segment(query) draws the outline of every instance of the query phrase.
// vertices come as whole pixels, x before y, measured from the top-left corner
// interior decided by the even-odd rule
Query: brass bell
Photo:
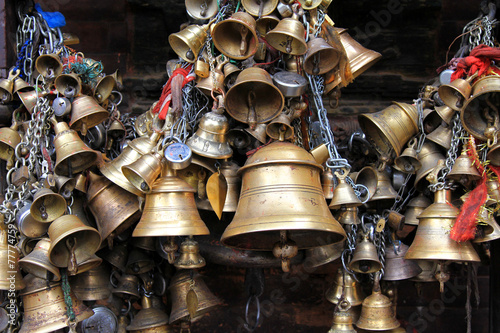
[[[180,248],[180,256],[175,260],[174,266],[179,269],[194,269],[204,267],[206,263],[205,259],[200,255],[198,242],[191,238],[193,237],[188,237],[181,243]]]
[[[160,333],[162,332],[166,333],[171,331],[168,328],[169,319],[168,315],[159,309],[153,306],[152,302],[152,298],[144,295],[141,302],[142,308],[135,316],[132,320],[129,326],[126,327],[127,331],[140,333],[143,332],[149,332],[153,333],[156,332]]]
[[[73,215],[63,215],[52,222],[48,231],[51,243],[48,253],[50,262],[57,267],[68,267],[68,271],[73,272],[77,271],[78,264],[90,258],[97,250],[101,243],[101,238],[97,230],[89,226],[84,225],[80,219]]]
[[[152,152],[147,154],[142,155],[139,159],[129,165],[122,166],[122,171],[123,175],[127,178],[129,182],[142,192],[146,193],[150,191],[153,183],[159,176],[161,172],[162,155],[157,152]]]
[[[454,115],[455,115],[456,111],[449,107],[445,105],[441,106],[435,106],[435,110],[436,112],[442,120],[443,121],[447,124],[450,125]]]
[[[211,32],[214,45],[220,52],[229,58],[237,60],[244,60],[254,55],[257,50],[257,46],[258,40],[256,32],[256,23],[254,18],[246,12],[235,12],[228,18],[216,24]]]
[[[38,96],[43,96],[46,94],[38,92],[35,90],[31,90],[33,91],[21,91],[17,92],[17,94],[22,103],[26,109],[31,114],[37,102],[38,98]]]
[[[52,80],[61,74],[63,69],[63,65],[60,58],[57,54],[42,54],[36,59],[35,66],[36,70],[43,76],[48,80]]]
[[[42,239],[38,241],[35,247],[31,253],[24,257],[19,260],[19,265],[22,269],[28,273],[32,274],[37,277],[51,281],[59,281],[61,278],[61,276],[58,268],[51,264],[48,257],[48,251],[50,247],[50,239],[46,238],[42,238]]]
[[[60,122],[54,125],[55,134],[54,143],[56,155],[56,160],[54,172],[59,175],[72,177],[72,176],[95,165],[100,157],[100,153],[87,147],[75,131],[70,129],[68,125],[64,122]]]
[[[221,302],[207,287],[200,274],[196,271],[182,270],[178,270],[174,275],[171,280],[169,288],[172,302],[172,308],[169,322],[171,324],[179,320],[187,320],[191,322],[195,322],[215,307],[221,304]],[[197,305],[193,314],[190,314],[190,307],[197,304]],[[195,295],[197,302],[194,304],[191,303]]]
[[[96,101],[100,104],[101,104],[109,98],[113,90],[116,85],[116,82],[114,77],[110,75],[105,75],[107,76],[99,77],[97,80],[95,85],[93,89],[93,95]]]
[[[156,251],[156,245],[158,238],[154,237],[134,237],[136,238],[132,238],[132,245],[137,248],[148,251],[152,251],[152,252]]]
[[[273,119],[272,121],[267,124],[266,128],[266,132],[269,137],[274,140],[285,141],[293,139],[294,135],[294,129],[291,125],[291,114],[284,112],[282,112],[278,117]]]
[[[17,228],[22,235],[32,238],[37,238],[42,236],[48,231],[49,223],[40,222],[34,219],[31,215],[30,209],[31,207],[31,202],[26,201],[24,205],[19,210],[16,215],[16,222]]]
[[[134,249],[129,252],[127,263],[126,274],[140,274],[148,272],[153,269],[155,264],[152,257],[145,252],[138,249]]]
[[[113,233],[113,235],[121,233],[137,222],[141,214],[138,197],[116,185],[106,178],[89,172],[89,187],[87,191],[87,204],[89,209],[95,218],[98,230],[103,241]]]
[[[205,44],[207,36],[207,31],[209,28],[209,24],[201,26],[197,25],[190,25],[178,32],[169,35],[168,40],[171,47],[178,56],[187,62],[194,63],[198,59],[198,55],[201,49]]]
[[[435,108],[424,108],[423,111],[423,133],[428,134],[435,130],[435,129],[443,123],[443,121],[440,116],[437,112]]]
[[[242,0],[241,3],[245,10],[247,12],[251,15],[256,17],[260,17],[268,15],[272,13],[276,8],[278,4],[279,0],[269,0],[265,1],[253,0]]]
[[[500,143],[498,142],[489,147],[486,158],[492,165],[499,166],[500,164]],[[0,130],[1,132],[1,128]]]
[[[226,135],[228,143],[234,148],[239,149],[244,149],[248,147],[252,142],[251,135],[242,128],[236,127],[238,128],[230,128]]]
[[[280,21],[280,19],[276,16],[272,14],[270,15],[262,16],[257,19],[256,22],[256,30],[261,37],[265,37],[269,31],[275,28]]]
[[[376,170],[377,180],[376,190],[375,191],[368,201],[369,206],[383,207],[387,208],[391,207],[398,196],[398,193],[394,189],[391,183],[388,172],[385,170]]]
[[[306,53],[308,47],[305,40],[305,29],[303,24],[299,21],[296,12],[291,18],[284,18],[278,23],[276,27],[267,33],[266,40],[270,45],[280,52],[297,56]]]
[[[117,286],[112,290],[112,293],[124,299],[133,300],[139,299],[140,297],[139,287],[140,285],[139,277],[137,275],[127,274],[123,274],[119,279]]]
[[[311,38],[307,44],[307,51],[304,57],[304,61],[303,65],[304,71],[309,74],[314,75],[322,75],[336,67],[340,60],[341,52],[330,45],[324,39],[320,37]]]
[[[339,180],[338,184],[335,188],[333,192],[333,197],[329,205],[329,208],[334,210],[339,209],[342,207],[356,207],[362,204],[360,200],[356,195],[352,186],[347,183],[345,179],[348,174],[348,170],[344,169],[342,174],[336,171],[334,173]]]
[[[426,176],[436,167],[437,161],[446,159],[445,158],[440,149],[435,143],[429,141],[425,141],[420,151],[417,156],[422,166],[417,172],[414,184],[417,189],[422,192],[422,189],[425,189],[429,183],[426,180]]]
[[[81,92],[82,86],[80,77],[75,73],[71,73],[67,74],[61,74],[56,78],[54,83],[55,87],[59,94],[64,96],[68,98],[72,98],[78,96]]]
[[[15,77],[14,82],[13,91],[13,95],[19,92],[35,91],[35,87],[31,85],[24,80],[18,76],[19,77]]]
[[[0,81],[0,99],[2,103],[6,103],[10,102],[13,98],[14,88],[14,82],[16,78],[20,73],[19,69],[15,72],[12,70],[10,70],[7,78]]]
[[[328,301],[336,305],[342,298],[346,300],[353,306],[361,305],[365,296],[361,284],[357,282],[355,278],[349,273],[342,268],[339,268],[335,277],[335,279],[330,287],[326,292],[325,296]]]
[[[500,238],[500,228],[495,219],[493,215],[487,209],[483,207],[479,212],[478,221],[483,223],[478,224],[476,231],[476,235],[472,243],[479,243],[491,241]]]
[[[29,274],[22,279],[27,286],[20,294],[24,305],[23,322],[19,332],[25,333],[38,332],[52,332],[69,326],[70,322],[67,313],[67,307],[65,301],[64,293],[60,282],[53,282],[49,284],[45,279],[38,278],[33,275]],[[71,298],[75,315],[75,324],[93,315],[93,311],[85,306],[75,295],[71,289],[69,295]]]
[[[0,261],[0,290],[7,290],[11,291],[12,289],[19,290],[23,289],[25,286],[22,276],[19,270],[19,251],[17,247],[9,243],[9,235],[11,234],[6,224],[2,221],[0,221],[0,257],[4,259]]]
[[[450,127],[446,126],[440,125],[433,131],[426,136],[426,139],[435,143],[444,148],[446,149],[444,150],[449,150],[451,146],[452,135],[452,131]]]
[[[82,95],[75,98],[72,103],[71,112],[71,120],[69,124],[70,128],[81,132],[84,137],[88,129],[97,125],[101,123],[109,117],[109,112],[100,106],[93,97]]]
[[[241,178],[237,173],[240,167],[233,161],[223,161],[220,167],[220,171],[226,180],[227,184],[227,190],[223,208],[222,211],[225,212],[235,212],[238,204],[240,194],[241,184]],[[213,210],[208,199],[206,200],[198,200],[196,203],[198,208],[205,210]]]
[[[344,249],[344,242],[338,242],[338,243],[316,247],[311,248],[305,250],[305,254],[306,258],[303,263],[305,268],[313,268],[321,266],[340,258],[341,255]]]
[[[449,232],[455,221],[458,214],[458,209],[451,205],[451,191],[446,189],[435,191],[435,196],[434,203],[425,209],[418,217],[419,223],[415,237],[405,256],[405,259],[421,260],[437,260],[461,262],[480,262],[479,257],[469,241],[461,242],[456,242],[449,237]]]
[[[334,313],[333,320],[333,324],[328,333],[357,333],[353,326],[353,319],[348,311],[351,307],[349,301],[343,300],[339,305],[337,309]]]
[[[0,159],[6,161],[7,161],[7,169],[10,169],[14,164],[15,151],[16,147],[21,141],[21,136],[17,130],[19,124],[15,123],[10,127],[6,127],[0,128]]]
[[[343,225],[351,225],[356,224],[356,225],[361,223],[360,219],[358,215],[358,211],[357,207],[341,207],[340,209],[335,212],[334,217]]]
[[[241,69],[237,66],[229,62],[227,62],[223,67],[224,80],[224,84],[227,88],[228,89],[232,87],[235,83],[238,75],[241,71]]]
[[[397,156],[401,153],[402,147],[413,137],[418,133],[418,128],[417,124],[418,116],[416,106],[405,103],[392,102],[393,104],[379,112],[368,114],[361,114],[358,118],[359,124],[363,132],[366,136],[368,140],[377,150],[381,155],[386,157]]]
[[[366,274],[373,273],[378,271],[382,268],[382,264],[379,259],[376,247],[369,239],[369,235],[367,234],[362,236],[362,240],[356,246],[354,251],[353,256],[349,264],[349,268],[353,271],[357,273],[361,273]]]
[[[38,222],[49,223],[53,221],[61,216],[65,213],[67,205],[66,200],[59,193],[55,193],[51,190],[47,188],[40,188],[35,194],[33,198],[33,202],[30,208],[31,217]]]
[[[412,225],[419,225],[418,217],[427,207],[431,205],[431,200],[426,197],[421,192],[418,196],[410,200],[407,205],[405,213],[405,224]]]
[[[123,273],[126,269],[126,265],[128,257],[128,252],[127,245],[122,243],[118,243],[113,245],[112,249],[107,248],[102,250],[99,254],[102,259],[109,263]]]
[[[286,231],[286,235],[299,249],[336,243],[345,239],[345,232],[337,221],[333,218],[324,198],[320,180],[321,165],[316,162],[311,154],[292,143],[276,141],[260,149],[248,159],[245,164],[238,172],[242,177],[242,189],[238,206],[233,219],[222,235],[221,240],[225,245],[242,249],[271,250],[275,247],[275,243],[283,239],[283,231]],[[302,199],[305,192],[310,193],[307,202]]]
[[[261,124],[257,124],[254,129],[253,129],[249,127],[244,129],[244,130],[257,140],[259,143],[264,144],[268,142],[266,130],[267,126],[266,122]]]
[[[196,20],[204,20],[209,19],[216,15],[218,11],[218,6],[216,0],[185,0],[185,5],[188,15]]]
[[[355,179],[354,179],[356,183],[365,186],[368,192],[364,196],[366,200],[370,200],[376,192],[378,184],[378,173],[375,167],[369,166],[365,166],[357,173]]]
[[[438,92],[439,96],[445,105],[456,111],[460,111],[464,105],[465,102],[469,99],[471,91],[471,84],[472,80],[476,78],[477,74],[475,74],[465,79],[456,79],[448,84],[444,84],[439,87]]]
[[[82,273],[92,269],[94,269],[100,266],[103,260],[95,255],[92,255],[90,258],[78,264],[78,268],[77,268],[76,272],[69,272],[68,270],[68,275],[74,275]]]
[[[405,260],[404,257],[409,247],[397,240],[395,244],[387,246],[385,251],[386,255],[384,274],[381,280],[392,281],[403,280],[414,277],[421,273],[422,270],[415,261],[409,260]]]
[[[123,78],[122,74],[119,69],[116,69],[114,73],[110,75],[114,79],[115,83],[115,88],[118,90],[122,90],[123,88]]]
[[[155,132],[149,137],[145,136],[139,137],[133,140],[124,148],[119,156],[110,162],[101,164],[98,168],[104,176],[120,187],[140,197],[145,195],[133,185],[130,182],[123,174],[122,167],[131,164],[137,160],[143,155],[148,154],[156,145],[159,138],[159,134]]]
[[[395,159],[394,163],[396,167],[400,170],[405,173],[414,173],[418,171],[422,166],[420,162],[417,157],[417,153],[415,147],[417,143],[417,139],[413,139],[408,143],[408,147],[404,150],[402,154]]]
[[[468,156],[465,147],[462,150],[461,155],[456,159],[454,164],[450,172],[448,173],[447,178],[456,182],[460,183],[465,186],[469,185],[471,181],[477,181],[481,179],[481,176],[478,171],[474,164]]]
[[[268,122],[278,116],[282,111],[284,104],[284,97],[278,88],[274,85],[269,73],[264,69],[256,67],[249,67],[240,72],[235,83],[229,90],[226,95],[225,104],[226,110],[232,118],[238,121],[249,124],[251,129],[254,129],[257,124]]]
[[[108,299],[111,295],[110,274],[111,274],[108,266],[103,264],[97,267],[78,274],[69,278],[71,289],[75,294],[79,300],[88,301],[94,301]]]

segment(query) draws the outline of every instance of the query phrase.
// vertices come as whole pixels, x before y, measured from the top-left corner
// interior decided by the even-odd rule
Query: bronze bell
[[[407,251],[409,247],[401,242],[396,241],[396,244],[391,245],[387,246],[385,251],[386,255],[384,274],[381,280],[392,281],[403,280],[414,277],[421,273],[422,270],[415,261],[409,260],[405,260],[404,256]]]
[[[140,333],[143,332],[149,332],[153,333],[155,332],[162,333],[171,332],[168,328],[169,319],[168,315],[159,309],[153,306],[152,302],[152,298],[144,295],[141,302],[142,308],[135,316],[132,320],[129,326],[126,327],[127,331],[136,332]]]
[[[34,219],[31,215],[30,210],[31,206],[31,202],[26,201],[23,207],[19,209],[16,215],[16,223],[18,231],[23,235],[30,238],[35,238],[43,236],[47,232],[49,225],[49,223],[40,222]]]
[[[128,252],[127,245],[122,243],[114,244],[112,249],[107,248],[102,250],[99,255],[103,259],[123,273],[126,269],[126,265],[128,256]]]
[[[93,95],[96,101],[100,104],[101,104],[109,98],[113,90],[116,85],[116,82],[114,77],[110,75],[105,75],[107,76],[99,77],[97,80],[95,85],[93,89]]]
[[[10,70],[7,78],[5,79],[0,80],[0,99],[2,103],[6,103],[10,102],[13,98],[14,86],[14,82],[15,78],[19,75],[20,71],[18,70],[15,75],[13,70]]]
[[[24,307],[23,322],[19,332],[25,333],[38,332],[52,332],[69,326],[70,322],[67,313],[67,307],[65,302],[64,293],[60,282],[53,282],[49,284],[45,279],[38,278],[33,275],[29,274],[22,279],[27,286],[20,294],[22,297]],[[75,315],[75,324],[93,315],[93,311],[85,306],[75,295],[71,289],[70,294]]]
[[[169,288],[172,302],[172,308],[169,322],[171,324],[179,320],[187,320],[191,322],[195,322],[215,307],[221,304],[221,302],[208,288],[199,273],[193,270],[178,270],[174,275],[171,280]],[[191,315],[190,311],[193,304],[187,304],[193,301],[191,300],[196,296],[197,302],[194,304],[197,304],[196,310]]]
[[[421,191],[427,187],[429,181],[426,181],[426,176],[437,166],[437,161],[446,159],[445,158],[440,149],[435,143],[429,141],[425,141],[420,151],[417,156],[422,166],[417,172],[414,184],[417,190]]]
[[[405,256],[405,259],[421,260],[437,260],[461,262],[480,262],[479,257],[469,241],[461,242],[456,242],[449,237],[449,232],[454,223],[458,213],[458,209],[451,205],[451,191],[446,189],[435,191],[435,196],[434,203],[425,209],[418,217],[419,223],[415,237]]]
[[[38,98],[38,96],[43,96],[46,94],[44,93],[38,92],[35,90],[31,90],[33,91],[21,91],[17,92],[17,94],[22,103],[30,114],[33,110],[37,102]]]
[[[332,285],[330,287],[326,292],[325,296],[328,301],[336,305],[341,299],[347,300],[353,306],[360,305],[365,297],[361,284],[357,282],[353,276],[342,268],[339,268],[336,275]]]
[[[68,125],[64,122],[60,122],[54,125],[54,129],[56,134],[54,141],[55,150],[56,154],[55,173],[59,175],[67,176],[71,177],[75,174],[87,169],[92,166],[95,165],[100,157],[100,153],[86,146],[75,131],[70,129]]]
[[[435,129],[443,123],[443,121],[440,116],[437,112],[435,108],[424,108],[423,111],[423,133],[428,134],[435,130]]]
[[[405,213],[405,224],[412,225],[418,225],[419,221],[418,222],[418,217],[427,207],[431,205],[431,200],[426,197],[421,192],[418,196],[410,200],[407,205]]]
[[[320,5],[322,5],[325,0],[299,0],[300,3],[303,9],[307,10],[311,10],[316,8]],[[328,7],[328,5],[324,6],[327,7]]]
[[[284,98],[281,92],[274,84],[268,72],[262,68],[254,67],[249,67],[239,73],[235,84],[229,90],[226,95],[225,103],[226,111],[236,120],[250,125],[253,130],[257,124],[268,122],[278,116],[282,111],[284,104]]]
[[[295,12],[291,18],[284,18],[278,23],[276,27],[267,33],[266,40],[270,45],[280,52],[297,56],[306,53],[308,47],[305,40],[305,29],[303,24],[299,21],[296,13]]]
[[[241,69],[237,66],[229,62],[227,62],[223,67],[224,80],[224,84],[227,88],[228,89],[232,87],[235,83],[238,75],[241,71]]]
[[[440,125],[433,131],[426,136],[426,139],[435,143],[444,148],[446,149],[444,150],[449,150],[451,146],[452,135],[452,131],[450,127],[446,126]]]
[[[47,188],[40,188],[35,194],[33,198],[33,202],[30,208],[30,214],[32,218],[36,221],[45,223],[49,223],[53,221],[61,216],[65,213],[67,205],[66,200],[59,193],[55,193],[51,190]]]
[[[204,20],[209,19],[216,15],[218,11],[218,6],[216,0],[185,0],[185,5],[188,15],[196,20]]]
[[[369,239],[369,235],[363,235],[361,241],[356,245],[354,253],[352,258],[349,264],[349,268],[353,271],[357,273],[361,273],[366,274],[373,273],[378,271],[383,267],[379,259],[376,247]]]
[[[365,185],[370,190],[370,195],[366,205],[372,207],[381,208],[379,207],[390,208],[398,196],[398,195],[392,185],[388,171],[384,170],[378,170],[369,166],[362,168],[358,174],[356,180],[357,183]],[[373,174],[375,175],[376,185],[373,187]]]
[[[246,12],[235,12],[228,18],[217,23],[213,28],[211,33],[215,47],[223,54],[229,58],[237,60],[244,60],[254,55],[257,50],[257,46],[258,40],[256,32],[256,23],[254,18]]]
[[[405,173],[416,173],[422,166],[420,162],[417,157],[417,153],[415,149],[416,143],[417,145],[417,141],[414,137],[408,144],[408,147],[404,150],[402,154],[395,159],[394,163],[396,167],[400,170]]]
[[[291,114],[284,112],[282,112],[278,117],[273,119],[272,121],[267,124],[266,128],[266,132],[269,137],[274,140],[285,141],[293,139],[294,135],[294,129],[291,125]]]
[[[357,207],[341,207],[340,209],[335,212],[334,216],[342,225],[346,225],[359,224],[361,223],[360,219],[358,215],[358,211]]]
[[[133,237],[131,242],[134,247],[144,250],[149,251],[156,251],[156,245],[158,238],[152,237],[135,237],[134,239]]]
[[[321,266],[340,258],[341,255],[344,249],[344,242],[338,242],[338,243],[316,247],[311,248],[305,250],[305,254],[306,258],[303,263],[304,267],[309,268],[313,268]]]
[[[209,24],[201,26],[197,25],[190,25],[178,32],[169,35],[168,40],[171,47],[178,56],[187,62],[194,63],[198,59],[198,55],[201,49],[205,44],[207,36],[207,31],[209,28]]]
[[[97,230],[89,226],[84,225],[80,219],[73,215],[63,215],[52,222],[48,231],[51,243],[48,253],[50,262],[57,267],[68,267],[68,271],[73,272],[77,271],[78,264],[90,258],[97,250],[101,243],[101,238]]]
[[[333,197],[329,205],[329,208],[334,210],[339,209],[342,207],[357,207],[363,204],[356,195],[352,186],[347,183],[345,179],[348,174],[348,170],[344,169],[342,174],[336,171],[334,173],[339,180],[338,184],[335,188],[333,192]]]
[[[59,281],[61,278],[61,276],[58,268],[51,264],[48,257],[48,251],[50,247],[50,238],[43,238],[38,241],[35,247],[31,253],[19,260],[19,266],[25,271],[39,278],[46,279],[52,281]]]
[[[473,241],[473,243],[480,243],[494,240],[500,238],[500,228],[497,223],[493,215],[486,208],[482,207],[479,212],[479,215],[477,219],[479,223],[476,230],[476,236]]]
[[[36,70],[43,76],[48,80],[52,80],[61,74],[63,69],[63,65],[58,54],[42,54],[36,59],[35,66]]]
[[[435,110],[441,119],[443,121],[447,124],[450,125],[452,119],[456,112],[456,111],[449,107],[445,105],[441,106],[435,106]]]
[[[134,249],[129,252],[127,263],[126,274],[140,274],[148,272],[154,268],[155,264],[152,257],[145,252],[137,249]]]
[[[80,77],[75,73],[71,73],[67,74],[61,74],[56,78],[54,83],[55,87],[59,94],[64,96],[68,98],[72,98],[78,96],[81,92],[82,86]]]
[[[248,159],[245,164],[238,172],[242,177],[242,190],[236,212],[232,221],[222,235],[221,240],[227,246],[244,249],[265,250],[272,250],[278,241],[288,238],[300,249],[323,245],[333,244],[345,239],[345,232],[337,221],[333,218],[324,198],[320,180],[321,165],[316,162],[311,154],[299,147],[287,142],[274,142],[259,150]],[[302,193],[309,193],[308,200],[304,202]]]
[[[368,140],[377,150],[382,156],[389,157],[393,156],[397,157],[401,152],[403,146],[413,137],[418,133],[418,127],[417,123],[418,117],[416,106],[404,103],[393,102],[392,105],[379,112],[368,114],[361,114],[358,118],[359,124],[363,132],[366,136]]]
[[[110,162],[101,164],[99,168],[103,175],[117,185],[126,190],[140,197],[145,195],[133,185],[130,182],[123,174],[122,167],[131,164],[137,160],[142,156],[149,153],[156,145],[159,138],[159,134],[155,132],[150,137],[144,136],[137,138],[128,143],[119,156]]]
[[[129,182],[142,192],[146,193],[150,191],[153,183],[159,176],[161,172],[162,155],[157,152],[152,152],[147,154],[142,155],[139,159],[129,165],[122,166],[122,171],[123,175],[127,178]]]
[[[246,12],[247,12],[251,15],[256,17],[260,17],[268,15],[272,13],[276,8],[278,4],[279,0],[269,0],[265,1],[253,0],[242,0],[241,3]]]
[[[7,290],[11,291],[12,289],[19,290],[23,289],[25,286],[22,276],[19,270],[19,252],[18,248],[9,243],[10,228],[8,229],[6,224],[0,221],[0,258],[4,258],[0,262],[0,290]]]
[[[104,264],[97,267],[78,274],[75,276],[69,278],[71,288],[79,300],[88,301],[93,301],[107,299],[111,296],[110,274],[111,274],[108,266]]]
[[[437,262],[436,261],[428,260],[415,260],[419,266],[422,270],[422,272],[416,276],[412,278],[408,279],[411,281],[418,282],[435,282],[436,280],[435,275],[437,266]]]
[[[321,37],[317,37],[315,38],[311,38],[307,44],[307,51],[304,56],[304,60],[303,67],[305,72],[312,75],[322,75],[336,67],[340,59],[342,51],[336,49],[329,44]]]
[[[267,143],[268,139],[267,138],[267,134],[266,132],[267,126],[266,122],[261,124],[257,124],[254,129],[253,129],[249,127],[244,129],[244,130],[257,140],[259,143],[263,144]]]
[[[275,28],[280,21],[280,19],[276,16],[272,14],[268,15],[259,17],[256,21],[256,30],[261,37],[265,37],[269,31]]]
[[[333,324],[328,333],[357,333],[353,326],[353,319],[350,314],[348,310],[351,308],[350,304],[347,300],[343,300],[339,305],[337,309],[334,313],[333,320]]]
[[[450,172],[448,173],[447,178],[456,182],[458,182],[465,186],[469,185],[471,181],[477,181],[481,179],[481,176],[471,159],[468,157],[466,149],[462,149],[461,155],[456,159],[454,164]]]
[[[54,176],[55,180],[55,184],[59,194],[60,194],[66,199],[70,199],[72,193],[75,188],[76,184],[76,180],[75,178],[71,178],[59,175]]]
[[[194,269],[204,267],[206,263],[205,259],[200,255],[198,242],[191,238],[193,237],[188,237],[181,243],[180,250],[180,256],[175,260],[174,266],[179,269]]]
[[[86,95],[81,95],[73,100],[71,108],[71,120],[69,124],[70,128],[81,132],[84,137],[88,129],[97,125],[101,123],[109,117],[109,112],[99,105],[94,98]]]
[[[123,299],[135,300],[140,298],[140,293],[139,289],[140,283],[138,275],[127,274],[123,274],[119,279],[116,287],[112,291],[112,293]]]
[[[465,102],[469,99],[471,91],[471,84],[472,80],[476,78],[477,74],[475,74],[465,79],[456,79],[448,84],[443,84],[438,88],[438,92],[439,96],[445,105],[456,111],[460,111],[464,105]]]
[[[0,128],[0,159],[6,161],[7,161],[7,169],[10,169],[14,164],[15,151],[16,147],[21,141],[21,136],[17,130],[18,126],[17,123],[13,123],[11,127],[4,127]]]
[[[103,241],[113,233],[113,235],[121,233],[137,222],[141,214],[138,197],[116,185],[106,178],[89,172],[89,186],[87,192],[87,204],[89,209],[95,218],[97,227]]]

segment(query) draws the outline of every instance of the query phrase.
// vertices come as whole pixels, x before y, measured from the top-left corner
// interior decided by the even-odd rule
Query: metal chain
[[[494,38],[491,33],[492,30],[498,21],[495,19],[491,21],[490,20],[488,16],[485,16],[482,23],[484,28],[484,33],[481,40],[481,43],[491,47],[494,47]]]
[[[390,210],[396,212],[400,212],[410,198],[414,195],[416,191],[415,187],[411,187],[411,188],[408,192],[407,196],[403,199],[402,199],[407,187],[407,183],[408,185],[412,176],[412,174],[407,174],[402,186],[399,189],[394,203]]]
[[[18,59],[22,59],[22,74],[26,77],[26,81],[30,84],[33,84],[32,77],[34,61],[33,55],[34,57],[33,47],[37,25],[36,17],[31,16],[26,16],[23,21],[22,25],[18,27],[16,35],[16,48]]]
[[[357,242],[357,237],[358,225],[353,224],[351,225],[345,225],[345,229],[347,237],[346,240],[346,247],[343,251],[341,255],[341,260],[344,270],[346,271],[355,277],[355,272],[350,269],[348,265],[352,258],[353,253],[354,253]]]
[[[384,230],[380,231],[382,232],[375,232],[374,237],[374,243],[377,249],[378,258],[381,263],[380,276],[381,279],[385,273],[385,258],[386,238],[384,234]]]
[[[295,134],[294,139],[294,144],[300,147],[304,148],[303,141],[301,124],[302,122],[300,118],[295,118],[291,123],[291,125],[294,129]]]
[[[425,141],[426,135],[424,130],[423,117],[424,119],[423,112],[423,106],[424,102],[421,97],[413,101],[416,105],[418,117],[418,127],[419,131],[418,142],[416,148],[417,155],[420,152],[423,145]]]
[[[67,269],[61,269],[62,284],[62,288],[64,296],[64,301],[66,305],[67,315],[71,324],[74,323],[76,318],[75,313],[73,307],[73,302],[71,296],[70,297],[71,288],[68,281]]]

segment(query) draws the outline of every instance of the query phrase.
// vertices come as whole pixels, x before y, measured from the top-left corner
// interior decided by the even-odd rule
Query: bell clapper
[[[443,293],[444,291],[444,284],[450,279],[450,275],[446,268],[446,264],[444,261],[440,261],[437,265],[435,276],[435,278],[439,281],[440,285],[440,292]]]
[[[281,260],[282,270],[285,272],[289,272],[291,267],[290,263],[290,259],[296,256],[298,252],[298,247],[294,241],[287,238],[286,230],[280,230],[280,241],[276,243],[273,248],[273,255]]]
[[[240,55],[244,55],[246,53],[247,47],[247,36],[249,31],[248,28],[242,25],[241,29],[240,30],[241,38],[240,51]]]
[[[164,243],[163,246],[164,251],[167,253],[168,257],[168,261],[170,264],[174,264],[175,260],[175,254],[178,249],[178,245],[175,242],[175,241],[174,237],[170,237],[172,236],[168,237],[167,242]]]
[[[66,239],[66,246],[68,250],[70,253],[70,255],[68,259],[68,273],[71,275],[76,275],[78,271],[78,267],[75,252],[77,241],[75,237],[71,237]]]
[[[248,100],[247,98],[249,110],[248,112],[247,121],[250,127],[250,129],[254,130],[256,126],[257,122],[257,117],[255,107],[255,101],[256,97],[255,93],[252,89],[248,94]]]

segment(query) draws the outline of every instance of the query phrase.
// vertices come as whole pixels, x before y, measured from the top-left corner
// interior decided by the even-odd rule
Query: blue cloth
[[[59,12],[44,12],[41,8],[40,4],[36,3],[35,6],[36,11],[40,13],[47,23],[50,28],[56,28],[65,26],[66,23],[65,18],[63,14]]]

